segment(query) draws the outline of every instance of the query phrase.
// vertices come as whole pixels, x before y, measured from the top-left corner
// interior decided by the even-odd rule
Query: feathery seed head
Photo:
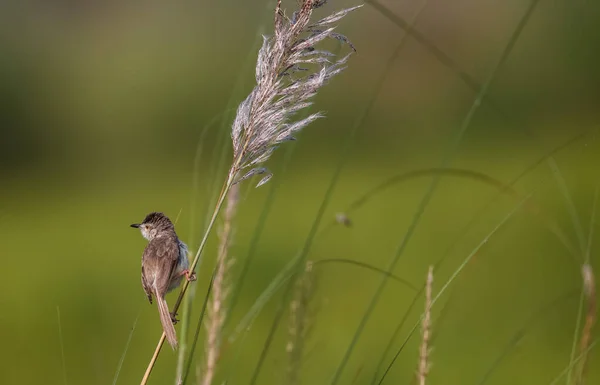
[[[313,9],[323,6],[328,0],[301,0],[299,9],[289,19],[281,9],[281,1],[278,2],[275,12],[275,32],[273,37],[263,37],[263,44],[258,54],[256,69],[256,86],[245,100],[239,105],[231,134],[233,144],[234,162],[231,175],[237,183],[256,175],[265,174],[257,186],[267,183],[272,175],[267,169],[261,166],[271,155],[278,145],[287,141],[294,140],[294,135],[313,121],[324,116],[320,113],[314,113],[303,119],[294,120],[295,115],[312,104],[311,100],[322,86],[331,78],[344,70],[344,66],[350,55],[336,60],[335,55],[327,51],[315,49],[315,45],[328,38],[339,40],[355,51],[354,47],[345,36],[333,32],[335,23],[352,11],[362,6],[358,6],[337,12],[314,23],[309,25]],[[318,65],[318,70],[311,70],[304,65]],[[243,170],[247,170],[245,174],[239,174]]]

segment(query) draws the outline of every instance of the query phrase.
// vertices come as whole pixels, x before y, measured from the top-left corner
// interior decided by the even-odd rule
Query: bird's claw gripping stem
[[[188,281],[191,282],[196,280],[197,278],[197,277],[195,272],[191,272],[187,269],[182,271],[181,275],[185,276]]]

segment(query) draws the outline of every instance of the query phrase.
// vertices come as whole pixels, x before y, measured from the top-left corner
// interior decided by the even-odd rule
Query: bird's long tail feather
[[[170,311],[169,313],[168,305],[164,297],[157,294],[156,296],[157,300],[157,305],[159,312],[162,325],[164,331],[168,342],[171,346],[174,351],[178,344],[175,330],[171,316]]]

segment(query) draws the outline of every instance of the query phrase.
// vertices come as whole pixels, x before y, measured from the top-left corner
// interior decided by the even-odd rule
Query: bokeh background
[[[430,384],[549,384],[569,363],[581,287],[580,265],[591,237],[591,265],[597,265],[600,225],[592,229],[594,193],[600,177],[600,145],[597,139],[600,94],[599,7],[596,1],[538,0],[505,61],[496,69],[511,37],[530,6],[530,1],[463,0],[453,1],[382,0],[369,3],[343,20],[339,28],[358,49],[347,69],[318,94],[315,109],[326,111],[327,117],[309,126],[295,143],[282,147],[268,163],[276,176],[259,190],[245,183],[236,224],[231,284],[235,286],[265,202],[271,199],[271,209],[227,330],[231,331],[269,282],[303,245],[340,159],[346,161],[323,217],[323,227],[361,195],[397,175],[445,165],[481,173],[506,184],[525,172],[514,186],[517,196],[531,195],[534,210],[522,210],[494,234],[434,307]],[[177,221],[178,234],[193,248],[197,246],[208,207],[231,155],[226,141],[233,110],[253,86],[253,65],[261,35],[271,32],[273,1],[86,1],[30,0],[1,2],[0,11],[0,308],[0,384],[111,384],[132,327],[136,322],[118,384],[138,383],[161,331],[156,308],[146,303],[140,283],[140,258],[145,242],[128,224],[140,221],[149,211],[163,211]],[[395,266],[394,273],[418,287],[423,284],[428,266],[444,257],[433,282],[436,293],[464,259],[520,201],[512,194],[502,193],[481,178],[444,175]],[[382,277],[379,273],[345,263],[315,265],[315,291],[311,299],[310,328],[303,357],[302,382],[308,384],[329,383]],[[345,258],[385,269],[401,244],[433,179],[430,173],[390,185],[349,215],[352,227],[336,226],[315,240],[308,256],[311,260]],[[415,292],[390,280],[339,381],[344,384],[369,384],[393,331],[412,301]],[[236,384],[249,383],[280,298],[276,295],[245,336],[223,354],[218,380]],[[284,318],[256,383],[285,383],[288,358],[285,351],[287,327]],[[385,382],[408,383],[414,379],[419,339],[417,331],[392,368]],[[197,318],[216,251],[216,239],[211,239],[197,282],[193,318]],[[175,354],[164,349],[150,383],[174,383]],[[493,75],[486,94],[457,144],[457,136],[481,88]],[[600,382],[600,356],[591,350],[587,383]],[[420,300],[392,348],[397,350],[424,307]],[[332,0],[316,17],[357,4],[347,0]],[[401,27],[416,18],[412,36]],[[344,53],[348,48],[329,42],[329,48]],[[558,147],[552,159],[538,160]],[[202,361],[201,346],[194,356]]]

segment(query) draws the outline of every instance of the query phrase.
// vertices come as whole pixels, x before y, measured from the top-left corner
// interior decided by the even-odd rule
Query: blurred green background
[[[476,89],[490,77],[530,3],[526,1],[381,1],[348,15],[338,28],[358,49],[347,69],[318,95],[315,108],[328,115],[300,134],[298,142],[282,147],[267,164],[276,174],[270,183],[258,189],[245,182],[236,227],[231,284],[235,286],[261,212],[272,188],[276,188],[270,213],[227,331],[231,330],[274,276],[302,247],[354,125],[367,110],[366,118],[350,141],[348,157],[323,218],[326,224],[362,194],[395,175],[440,166],[449,153],[451,167],[474,170],[507,184],[554,149],[568,143],[549,160],[539,163],[513,186],[522,197],[530,194],[541,215],[523,209],[492,237],[434,307],[430,384],[549,384],[569,363],[580,293],[582,252],[592,236],[592,264],[595,268],[600,232],[590,228],[595,190],[600,177],[600,146],[597,140],[600,54],[598,50],[600,13],[598,2],[556,0],[538,1],[508,57],[497,72],[455,152],[456,135],[476,97]],[[145,241],[129,224],[140,221],[149,211],[162,211],[177,221],[178,235],[193,248],[197,246],[210,198],[225,173],[214,166],[231,121],[231,110],[251,91],[258,40],[272,30],[273,1],[70,1],[26,0],[0,4],[0,181],[1,327],[0,384],[64,383],[57,307],[59,311],[68,384],[110,384],[135,319],[139,319],[118,382],[124,384],[139,382],[161,331],[156,308],[147,303],[140,284],[140,260]],[[438,291],[457,267],[519,201],[506,193],[489,206],[499,191],[475,178],[444,176],[439,183],[393,272],[418,287],[424,282],[428,266],[447,256],[435,275],[434,292]],[[301,381],[306,384],[329,383],[381,279],[381,274],[349,265],[332,263],[315,266],[316,290],[311,301],[311,331],[305,342]],[[315,241],[309,259],[346,258],[385,268],[401,243],[433,178],[430,174],[392,185],[349,215],[353,227],[336,226]],[[390,280],[341,377],[340,384],[368,384],[393,331],[413,299],[414,291]],[[276,295],[246,336],[224,352],[217,380],[248,384],[280,299]],[[284,318],[256,383],[285,383],[287,326]],[[417,332],[393,366],[385,383],[409,383],[414,379],[419,339]],[[193,317],[198,316],[217,246],[212,238],[199,274]],[[176,354],[165,348],[149,383],[173,383]],[[424,306],[420,300],[392,348],[400,346]],[[599,355],[592,349],[587,383],[600,382]],[[347,0],[332,0],[316,17],[357,4]],[[415,26],[418,36],[406,37],[399,18],[410,21],[421,8]],[[574,256],[548,227],[549,223],[560,227],[575,250]],[[572,200],[572,210],[563,192],[567,188]],[[199,141],[205,150],[196,158]],[[194,356],[203,360],[201,345]],[[347,49],[330,43],[334,51]]]

